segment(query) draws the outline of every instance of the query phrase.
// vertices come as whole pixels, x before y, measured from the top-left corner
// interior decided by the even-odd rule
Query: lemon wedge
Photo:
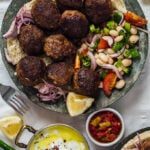
[[[73,92],[69,92],[67,96],[66,103],[68,111],[71,117],[72,116],[77,116],[83,113],[91,106],[94,101],[94,98],[89,97],[77,94]]]
[[[4,134],[5,135],[11,140],[15,139],[16,136],[21,128],[23,124],[23,120],[19,117],[21,116],[15,115],[11,116],[8,116],[0,118],[0,128],[1,130]]]

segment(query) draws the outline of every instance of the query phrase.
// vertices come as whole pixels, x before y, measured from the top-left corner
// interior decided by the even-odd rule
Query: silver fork
[[[23,115],[28,111],[30,107],[27,103],[26,100],[27,100],[23,94],[23,93],[20,92],[13,88],[13,87],[0,84],[0,92],[2,97],[8,105],[9,105],[16,111],[20,114]]]

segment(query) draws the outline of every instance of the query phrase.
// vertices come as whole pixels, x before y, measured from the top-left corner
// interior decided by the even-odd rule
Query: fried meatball
[[[48,29],[46,30],[50,30],[58,28],[61,15],[60,14],[55,2],[52,0],[36,0],[35,4],[32,7],[31,12],[34,20],[36,24],[43,28]]]
[[[46,68],[45,64],[44,63],[40,58],[33,56],[27,56],[23,58],[19,61],[19,62],[16,67],[16,70],[18,78],[23,85],[29,86],[33,86],[41,82],[44,76],[44,75]]]
[[[82,13],[76,10],[67,10],[62,14],[60,23],[62,31],[67,37],[74,39],[78,38],[82,38],[86,36],[88,32],[89,28],[89,24],[87,19],[85,15]]]
[[[49,56],[54,60],[61,60],[66,57],[68,57],[74,54],[75,54],[75,48],[71,42],[64,36],[61,34],[57,34],[55,35],[51,35],[49,36],[45,39],[44,50],[47,56]]]
[[[94,71],[90,69],[86,68],[81,68],[81,69],[76,71],[73,78],[74,86],[75,91],[81,94],[89,96],[94,96],[94,95],[96,92],[98,88],[99,83],[99,79],[98,74]]]
[[[61,12],[65,11],[66,10],[81,10],[81,9],[83,5],[83,0],[56,0],[57,5]]]
[[[30,24],[26,25],[25,25],[21,27],[20,33],[18,37],[18,38],[20,45],[26,54],[27,53],[29,55],[37,55],[42,53],[43,51],[44,38],[45,38],[44,32],[39,28],[37,26]]]
[[[111,0],[85,0],[85,5],[84,3],[85,7],[84,5],[85,9],[85,13],[89,20],[93,23],[97,25],[102,23],[108,20],[112,13],[112,5]]]
[[[53,84],[60,86],[66,85],[66,84],[70,83],[73,76],[74,71],[73,67],[66,63],[62,62],[58,62],[58,63],[49,64],[47,67],[47,75],[49,79],[53,82]]]

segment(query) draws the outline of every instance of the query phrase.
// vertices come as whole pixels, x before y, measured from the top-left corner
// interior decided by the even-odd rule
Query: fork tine
[[[29,105],[28,107],[27,105],[23,100],[22,98],[21,100],[21,96],[19,97],[18,98],[19,93],[18,95],[16,94],[15,94],[11,97],[10,97],[9,101],[7,102],[12,104],[10,105],[16,110],[18,110],[16,111],[22,114],[23,114],[29,109]]]
[[[26,107],[27,111],[30,107],[30,106],[27,102],[26,104],[26,99],[22,96],[21,95],[16,93],[15,96],[20,100],[18,101],[22,102],[23,106]]]
[[[26,111],[31,107],[27,104],[26,99],[27,99],[23,93],[21,94],[20,92],[9,86],[7,86],[0,84],[0,92],[2,96],[2,97],[5,101],[8,104],[16,111],[22,115],[25,113],[26,113]]]
[[[15,101],[9,100],[8,103],[15,111],[22,115],[25,113],[23,112],[22,111],[18,106],[19,105],[13,102]]]
[[[10,101],[16,105],[17,108],[18,106],[18,110],[22,111],[24,113],[28,110],[23,104],[19,99],[18,101],[18,98],[14,96],[13,96]]]
[[[27,111],[28,110],[30,106],[26,103],[25,104],[25,100],[23,99],[24,98],[19,95],[19,94],[15,94],[14,97],[14,98],[22,107],[24,109]]]

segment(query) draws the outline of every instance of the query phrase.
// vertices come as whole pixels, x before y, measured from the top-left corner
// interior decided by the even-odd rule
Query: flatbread
[[[11,62],[14,66],[15,65],[20,61],[20,59],[26,56],[25,52],[23,51],[21,47],[17,38],[12,38],[14,39],[7,39],[7,54],[11,60]]]
[[[143,141],[149,139],[150,139],[150,130],[146,131],[143,131],[145,132],[138,134],[140,135],[137,135],[126,143],[121,149],[121,150],[125,150],[133,148],[135,148],[135,144],[138,143],[139,143],[139,138],[140,136],[140,140]]]

